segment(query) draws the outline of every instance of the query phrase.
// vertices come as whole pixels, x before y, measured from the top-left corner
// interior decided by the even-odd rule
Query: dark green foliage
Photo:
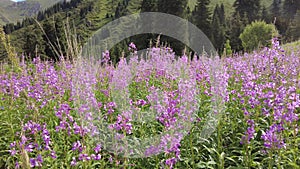
[[[242,32],[245,25],[242,21],[241,17],[240,16],[238,12],[236,15],[234,15],[231,21],[230,30],[230,44],[234,52],[241,51],[243,49],[242,44],[242,42],[240,38],[239,37]]]
[[[298,9],[300,9],[300,1],[298,0],[285,0],[283,6],[283,16],[286,17],[287,20],[289,21],[293,19],[294,19],[295,14],[296,14]]]
[[[181,17],[185,17],[186,10],[187,6],[187,0],[173,0],[172,2],[168,0],[159,0],[157,4],[158,12],[162,12],[174,15]]]
[[[43,36],[43,40],[44,39],[46,43],[45,48],[45,53],[49,56],[51,56],[54,60],[58,60],[59,58],[58,53],[56,53],[57,49],[57,47],[55,47],[57,43],[57,34],[56,34],[54,18],[50,18],[44,23],[43,28],[43,29],[45,33]]]
[[[186,0],[175,0],[171,2],[168,0],[159,0],[157,3],[157,12],[160,12],[174,15],[185,19],[186,17],[187,19],[187,7],[188,1]],[[182,43],[175,39],[169,37],[163,36],[160,37],[160,42],[164,43],[162,44],[167,44],[174,49],[174,52],[178,55],[182,55],[185,47]],[[179,30],[183,30],[185,25],[184,25],[181,23],[177,23],[172,26],[176,29]],[[156,22],[153,24],[161,24],[170,25],[169,23],[172,21],[167,21],[164,23],[160,23]],[[183,35],[184,33],[185,32],[180,32],[178,31],[178,34]]]
[[[283,21],[285,20],[283,16],[282,15],[282,0],[273,0],[273,2],[271,6],[271,22],[274,23],[280,34],[285,34],[285,32],[287,28],[288,24]]]
[[[133,37],[132,36],[132,41],[136,44],[138,49],[144,49],[150,46],[150,42],[155,40],[156,37],[155,34],[148,33],[148,34],[137,35]],[[157,0],[143,0],[141,4],[141,12],[156,12],[157,10]],[[155,19],[157,18],[152,17],[152,18],[146,21],[141,21],[144,26],[145,27],[150,28],[152,31],[155,24]]]
[[[273,2],[271,6],[270,13],[271,11],[271,16],[272,18],[270,19],[274,20],[275,16],[276,18],[280,17],[280,11],[281,13],[280,9],[281,10],[280,6],[281,8],[281,0],[273,0]]]
[[[294,40],[298,40],[299,36],[299,31],[296,29],[299,29],[299,22],[300,18],[299,11],[297,14],[297,10],[300,10],[300,1],[298,0],[285,0],[283,4],[282,14],[282,18],[284,18],[284,20],[282,23],[282,32],[285,36],[284,38],[285,42],[290,42]]]
[[[225,46],[225,50],[226,54],[225,52],[226,56],[228,56],[232,55],[232,50],[230,44],[230,40],[228,39],[227,38]]]
[[[234,10],[232,15],[228,15],[228,3],[224,5],[219,3],[211,14],[212,4],[217,4],[208,0],[197,0],[195,8],[190,8],[187,4],[187,0],[182,1],[178,0],[171,1],[167,0],[111,0],[105,1],[93,0],[73,0],[71,1],[58,3],[43,11],[39,11],[35,18],[44,28],[47,35],[46,37],[42,31],[42,38],[34,40],[35,34],[27,30],[35,29],[40,29],[40,27],[35,25],[36,21],[32,18],[26,18],[14,24],[8,24],[3,27],[6,34],[10,34],[13,40],[12,45],[16,47],[17,52],[23,52],[27,55],[37,54],[44,54],[52,58],[56,58],[60,55],[64,55],[68,54],[65,32],[65,24],[69,22],[76,28],[77,36],[80,41],[79,45],[83,45],[88,38],[97,30],[102,26],[112,20],[136,12],[160,12],[172,14],[189,20],[201,29],[211,41],[220,54],[224,51],[225,39],[229,39],[233,51],[237,52],[243,50],[242,42],[239,37],[245,26],[253,20],[262,20],[268,23],[274,23],[280,34],[284,42],[289,42],[295,40],[299,37],[298,29],[298,23],[299,17],[294,11],[299,8],[299,1],[295,1],[288,0],[284,1],[280,0],[274,0],[271,6],[260,6],[260,0],[236,0],[233,6]],[[122,49],[127,49],[128,43],[134,42],[139,49],[144,49],[150,46],[150,42],[156,43],[158,35],[150,34],[137,35],[127,39],[112,51],[112,56],[118,59],[121,54]],[[164,36],[160,36],[160,44],[166,44],[175,49],[176,54],[181,55],[186,46],[174,39]],[[151,20],[143,22],[149,27],[153,27],[157,24],[167,24],[165,23],[155,23],[155,17]],[[34,45],[37,41],[41,44],[46,44],[37,51]],[[182,25],[178,24],[173,26],[179,30]],[[50,41],[54,47],[50,45],[47,36],[49,36]],[[186,33],[178,31],[178,34],[186,34]],[[33,41],[26,45],[27,41]],[[50,29],[50,24],[54,27]],[[49,28],[47,31],[45,27]]]
[[[216,49],[220,52],[218,53],[221,54],[223,50],[226,36],[226,29],[225,16],[224,7],[222,3],[222,6],[217,5],[215,8],[211,25],[211,40]]]
[[[250,52],[251,51],[258,49],[258,47],[263,47],[267,46],[270,47],[271,42],[272,38],[278,35],[278,33],[274,25],[272,24],[266,24],[265,22],[261,21],[258,21],[251,23],[251,25],[247,25],[243,32],[240,36],[241,41],[242,39],[242,44],[246,51]]]
[[[26,28],[26,30],[27,33],[25,35],[25,42],[23,47],[24,53],[27,56],[31,56],[33,57],[37,55],[43,55],[44,53],[44,45],[43,34],[41,30],[38,26],[39,25],[33,25]]]
[[[300,18],[299,20],[300,16],[300,8],[294,16],[294,19],[291,21],[285,37],[285,39],[288,43],[289,42],[295,41],[300,39]]]
[[[236,0],[233,6],[235,8],[235,12],[237,15],[237,13],[241,16],[243,16],[245,14],[248,20],[248,23],[252,23],[251,22],[256,20],[259,19],[259,12],[261,7],[260,4],[260,0]]]
[[[44,11],[39,11],[36,17],[37,21],[42,21],[59,12],[64,11],[64,12],[68,11],[73,8],[76,8],[77,6],[82,0],[71,0],[70,2],[66,2],[58,3],[49,8],[48,8]],[[20,29],[27,26],[35,24],[35,22],[33,18],[26,18],[21,21],[23,22],[17,22],[17,23],[14,27],[13,31],[10,32]],[[91,11],[92,7],[93,6],[88,6],[81,10],[84,10],[80,12],[80,16],[84,16],[86,13],[86,11]],[[11,24],[11,23],[4,26],[6,27]]]
[[[209,8],[210,0],[198,0],[198,3],[192,15],[193,15],[193,21],[196,26],[208,37],[210,37],[210,32],[211,26],[210,24],[211,20],[211,16],[210,18],[211,12],[210,13]]]
[[[9,34],[15,30],[14,24],[12,23],[8,23],[10,24],[7,24],[3,27],[6,34]]]
[[[156,7],[157,1],[158,0],[143,0],[141,4],[141,12],[153,12],[157,11],[157,5]]]
[[[264,5],[262,9],[261,19],[265,21],[267,23],[271,23],[272,21],[271,17],[266,7]]]

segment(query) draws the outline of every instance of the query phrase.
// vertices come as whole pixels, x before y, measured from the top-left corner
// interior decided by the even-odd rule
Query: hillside
[[[12,22],[16,22],[22,20],[23,18],[33,16],[37,14],[37,12],[41,10],[49,7],[62,0],[29,0],[21,2],[14,2],[10,0],[1,0],[0,3],[0,24],[3,24]]]
[[[217,4],[222,4],[222,3],[224,4],[226,13],[229,14],[233,12],[235,10],[232,7],[233,3],[234,5],[235,0],[211,0],[211,10],[213,10],[213,9],[216,5]],[[261,0],[262,5],[268,8],[272,4],[272,0]],[[197,2],[197,0],[189,0],[189,5],[190,9],[192,9],[193,10]],[[285,0],[281,1],[283,2]]]
[[[22,2],[17,2],[17,3],[10,0],[1,0],[0,3],[0,24],[11,23],[11,22],[15,23],[15,22],[19,21],[28,16],[33,16],[37,14],[37,12],[46,8],[50,7],[61,0],[29,0]],[[234,2],[234,0],[211,0],[211,9],[212,11],[216,4],[220,4],[222,3],[225,5],[225,9],[226,13],[231,13],[233,10],[232,5]],[[197,0],[189,0],[189,8],[193,10],[196,4]],[[262,4],[267,7],[271,6],[272,1],[268,0],[262,0]],[[137,1],[141,2],[141,0]]]
[[[72,31],[76,31],[76,40],[82,46],[91,35],[105,24],[119,17],[134,13],[140,12],[141,8],[142,0],[73,0],[67,3],[58,3],[44,10],[39,12],[37,16],[33,18],[25,18],[21,23],[15,24],[8,24],[4,26],[5,32],[9,34],[11,39],[11,44],[15,47],[17,52],[32,56],[38,53],[48,58],[47,56],[55,57],[58,56],[58,52],[53,52],[53,45],[55,46],[55,50],[62,51],[59,55],[68,55],[68,44],[65,33],[66,24],[67,25],[71,26],[71,29],[76,28]],[[225,19],[223,19],[223,26],[214,26],[214,32],[218,32],[222,31],[223,35],[217,35],[218,39],[212,40],[212,33],[211,29],[206,34],[210,39],[217,50],[221,52],[224,49],[225,39],[229,39],[231,47],[235,51],[242,51],[243,49],[240,41],[239,40],[239,36],[245,25],[244,21],[236,22],[231,13],[235,10],[232,6],[235,0],[224,0],[220,1],[212,0],[208,7],[212,16],[216,4],[224,3],[224,11]],[[116,50],[113,56],[118,57],[128,42],[136,40],[138,41],[137,45],[140,50],[149,45],[141,41],[145,40],[148,44],[150,39],[134,37],[126,40],[119,44],[115,48]],[[270,10],[270,1],[262,0],[262,4]],[[200,19],[195,19],[192,13],[189,17],[193,23],[202,21]],[[279,23],[281,28],[288,27],[287,22],[283,20]],[[297,28],[297,24],[295,21],[295,26],[289,30],[291,35]],[[196,4],[196,0],[190,0],[188,5],[191,7]],[[73,32],[69,29],[68,32],[69,39]],[[46,6],[49,5],[45,0],[42,5]],[[7,19],[7,16],[0,16],[2,18]],[[231,26],[237,24],[233,30]],[[210,20],[208,24],[212,24],[212,20]],[[36,23],[35,19],[40,23]],[[201,27],[201,24],[196,25]],[[32,0],[27,3],[35,1]],[[269,23],[271,21],[270,16]]]

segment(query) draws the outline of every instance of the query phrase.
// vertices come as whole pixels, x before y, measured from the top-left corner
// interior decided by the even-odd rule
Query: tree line
[[[290,0],[274,0],[269,8],[262,5],[261,0],[236,0],[232,7],[235,10],[231,13],[226,13],[225,5],[221,3],[214,6],[212,11],[210,0],[198,0],[194,9],[190,9],[188,5],[188,0],[153,0],[141,0],[140,7],[135,11],[146,12],[160,12],[172,14],[188,20],[197,26],[211,41],[220,54],[229,47],[235,52],[245,51],[240,36],[246,26],[255,21],[259,20],[274,24],[279,32],[281,41],[288,42],[298,40],[300,36],[300,1]],[[7,24],[3,27],[6,34],[14,34],[17,30],[22,30],[22,41],[18,41],[18,46],[24,54],[34,56],[38,54],[53,59],[58,59],[58,55],[67,55],[69,51],[66,33],[66,18],[70,17],[74,18],[77,31],[83,34],[81,38],[83,42],[88,38],[88,34],[92,33],[97,28],[86,16],[94,10],[94,2],[82,0],[72,0],[69,2],[58,3],[48,9],[39,12],[35,18],[26,18],[22,21],[15,24]],[[148,47],[158,35],[146,34],[148,35],[137,35],[125,40],[117,45],[111,50],[112,58],[115,63],[119,60],[120,53],[127,48],[126,45],[131,41],[135,42],[139,49],[144,49]],[[130,14],[128,9],[131,0],[121,0],[119,1],[111,0],[110,4],[113,12],[105,14],[106,22]],[[181,54],[185,46],[176,40],[169,37],[161,36],[160,42],[168,42],[169,45],[174,48],[177,54]],[[42,23],[37,24],[37,21]]]

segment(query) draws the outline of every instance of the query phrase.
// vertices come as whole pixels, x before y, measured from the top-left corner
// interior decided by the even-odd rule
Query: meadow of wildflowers
[[[300,168],[300,158],[299,116],[300,108],[300,51],[292,51],[286,54],[277,41],[273,39],[273,46],[258,52],[219,59],[212,59],[200,56],[191,60],[185,55],[177,60],[171,48],[150,48],[147,60],[139,60],[136,55],[136,48],[134,44],[128,45],[133,54],[129,63],[123,58],[116,67],[110,64],[108,52],[104,53],[104,60],[78,60],[71,62],[61,59],[60,63],[45,62],[37,58],[30,62],[21,62],[20,69],[16,70],[7,64],[1,65],[0,84],[0,168],[192,168]],[[127,143],[119,140],[126,137],[143,138],[155,138],[156,144],[142,149],[134,141]],[[211,116],[218,116],[215,129],[207,128],[211,133],[204,132]],[[138,112],[148,111],[153,109],[157,110],[153,117]],[[119,99],[125,99],[127,104],[122,106]],[[132,147],[132,152],[124,151],[125,147]],[[135,120],[139,118],[153,118],[153,120]],[[132,158],[130,153],[139,154],[139,157]],[[186,133],[182,132],[186,127],[190,130]],[[155,137],[163,133],[160,137]]]

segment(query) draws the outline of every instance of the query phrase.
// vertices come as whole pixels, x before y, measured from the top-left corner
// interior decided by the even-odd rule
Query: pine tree
[[[44,41],[42,37],[43,34],[41,30],[37,25],[33,25],[25,28],[26,29],[24,37],[25,38],[25,42],[23,47],[22,48],[27,56],[36,57],[38,57],[35,55],[39,55],[44,54]]]
[[[186,19],[187,17],[187,8],[188,0],[173,0],[172,2],[169,0],[159,0],[157,3],[157,12],[167,13],[173,15]],[[169,44],[174,50],[176,54],[180,55],[182,54],[184,47],[185,49],[184,45],[177,40],[165,36],[161,36],[160,41],[161,39],[161,42]],[[172,26],[178,30],[184,30],[186,25],[183,24],[185,23],[176,23],[176,24]],[[163,23],[160,23],[156,22],[154,23],[161,26],[164,25],[171,25],[169,20],[168,22],[168,20]],[[185,35],[186,35],[186,32],[177,32],[179,33],[177,34],[182,36],[182,39],[187,38]]]
[[[250,23],[254,21],[259,19],[259,12],[261,7],[260,2],[260,0],[236,0],[234,3],[233,7],[235,8],[235,14],[237,14],[237,13],[241,16],[243,16],[245,13],[248,20],[248,23]]]
[[[221,54],[223,50],[225,41],[226,31],[225,24],[225,20],[223,24],[222,21],[223,18],[224,20],[224,12],[221,7],[218,6],[220,5],[216,5],[214,12],[212,21],[211,26],[212,26],[211,31],[211,40],[216,49],[220,52],[218,53]]]
[[[282,17],[283,18],[282,21],[282,33],[285,37],[283,38],[288,41],[289,41],[293,39],[292,36],[294,35],[290,34],[295,31],[293,31],[291,32],[292,27],[294,27],[296,23],[296,21],[294,21],[294,19],[299,20],[299,16],[298,18],[294,18],[295,15],[296,17],[297,10],[300,9],[300,1],[298,0],[285,0],[283,4]]]
[[[300,16],[300,8],[293,17],[294,19],[291,21],[289,26],[285,37],[285,41],[288,42],[295,41],[300,39],[300,18],[299,20]]]
[[[45,48],[45,54],[50,58],[56,61],[59,60],[59,55],[57,45],[57,38],[56,34],[54,18],[50,18],[46,20],[43,25],[43,29],[45,33],[44,35],[43,33],[43,39],[46,43]]]
[[[159,0],[157,4],[157,8],[158,12],[168,13],[169,14],[176,15],[176,16],[185,18],[186,14],[187,4],[188,4],[188,0],[172,0],[172,2],[169,0]]]
[[[281,7],[280,9],[281,4],[281,0],[273,0],[273,2],[271,6],[271,14],[273,21],[275,17],[276,17],[276,18],[280,16]]]
[[[271,11],[270,13],[271,18],[271,22],[274,23],[280,34],[285,34],[289,22],[286,22],[286,20],[282,15],[282,8],[281,10],[282,4],[282,0],[273,0],[273,3],[271,5],[271,9],[270,7]]]
[[[14,30],[14,24],[13,23],[9,23],[7,24],[3,27],[6,34],[11,34]]]
[[[55,24],[56,40],[57,48],[60,53],[61,56],[66,56],[67,54],[67,41],[65,33],[65,28],[62,16],[60,15],[56,15],[55,20]]]
[[[141,4],[141,12],[155,12],[157,9],[157,5],[156,7],[157,1],[155,0],[143,0]]]
[[[266,7],[264,6],[263,6],[261,19],[265,21],[267,23],[271,23],[271,18],[269,13]]]
[[[153,41],[155,37],[155,35],[151,33],[149,33],[145,35],[137,35],[131,38],[133,42],[135,42],[137,46],[138,49],[144,49],[149,47],[151,41]],[[142,13],[145,12],[156,12],[157,10],[157,0],[143,0],[140,8]],[[145,20],[139,21],[145,26],[143,27],[152,31],[155,26],[155,22],[156,18],[155,17],[151,17],[147,20]],[[145,29],[144,31],[146,31]]]
[[[300,9],[300,4],[299,0],[285,0],[283,4],[283,15],[286,19],[288,22],[294,19],[295,14],[296,14],[298,9]]]
[[[245,25],[242,20],[238,12],[232,19],[231,21],[230,30],[230,44],[232,48],[235,52],[243,50],[242,43],[241,39],[239,37],[243,30],[245,26]]]
[[[226,24],[225,9],[223,2],[220,7],[219,18],[220,16],[220,23],[225,26]]]
[[[210,16],[211,14],[209,10],[209,8],[210,0],[198,0],[198,3],[193,12],[193,21],[196,26],[208,37],[210,37],[210,35],[211,25],[210,27],[211,20]]]

